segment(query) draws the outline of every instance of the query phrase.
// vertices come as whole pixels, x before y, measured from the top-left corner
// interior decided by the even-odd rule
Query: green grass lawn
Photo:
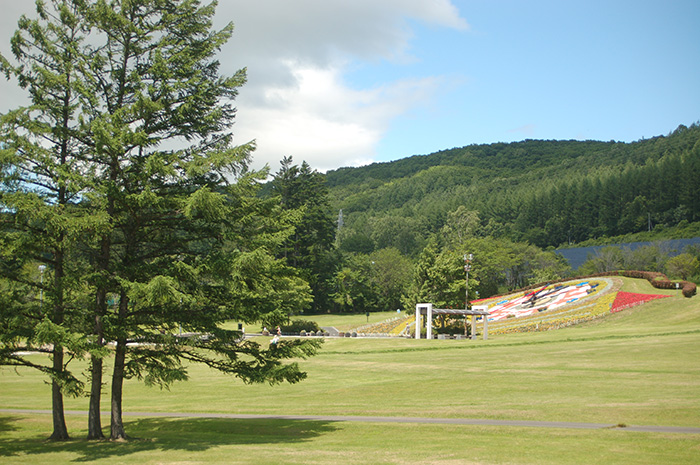
[[[682,298],[678,292],[656,290],[626,279],[623,290],[673,295],[589,323],[555,331],[493,337],[489,340],[328,339],[318,356],[300,362],[310,377],[297,385],[249,385],[198,366],[190,367],[191,380],[161,391],[130,380],[125,387],[124,411],[237,413],[295,415],[363,415],[553,421],[635,425],[700,426],[700,297]],[[137,439],[122,443],[84,441],[87,416],[69,416],[72,441],[57,444],[45,441],[51,430],[50,415],[0,414],[0,463],[221,463],[426,463],[447,464],[470,463],[549,464],[606,463],[700,463],[700,434],[637,433],[621,429],[581,430],[539,428],[269,420],[126,418],[127,433]],[[0,368],[0,408],[50,409],[50,389],[35,372]],[[66,399],[66,409],[87,411],[87,399]]]
[[[5,417],[0,436],[0,463],[15,464],[52,464],[89,463],[154,465],[161,464],[358,464],[510,464],[555,465],[580,464],[697,464],[698,453],[698,435],[631,433],[620,430],[578,430],[409,424],[386,424],[312,421],[188,419],[159,419],[151,418],[132,420],[126,424],[134,437],[126,442],[90,442],[80,439],[55,444],[44,440],[46,429],[50,427],[50,417]],[[75,419],[70,417],[70,427],[77,434],[85,434]]]
[[[359,314],[325,314],[309,315],[303,314],[292,317],[292,321],[296,319],[315,321],[319,327],[334,327],[340,331],[348,331],[367,324],[379,323],[398,316],[406,316],[406,311],[399,312],[371,312],[368,317],[365,313]],[[245,327],[246,333],[260,333],[262,329],[262,325],[249,325]],[[238,322],[231,322],[226,325],[226,329],[238,329]]]

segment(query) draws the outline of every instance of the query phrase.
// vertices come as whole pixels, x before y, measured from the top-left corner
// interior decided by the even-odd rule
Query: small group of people
[[[281,336],[281,330],[280,326],[277,326],[275,331],[276,335]],[[263,335],[268,334],[269,334],[267,327],[263,327]]]
[[[272,347],[277,345],[280,339],[281,335],[281,330],[280,326],[277,326],[275,333],[275,334],[270,342],[270,346],[272,349]],[[267,329],[265,326],[263,329],[263,333],[267,333]]]

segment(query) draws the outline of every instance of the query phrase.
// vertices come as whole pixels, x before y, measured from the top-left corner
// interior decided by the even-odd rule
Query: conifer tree
[[[294,233],[284,244],[282,255],[290,265],[299,270],[301,274],[310,284],[314,298],[311,309],[316,312],[328,310],[332,305],[329,297],[332,292],[330,284],[336,271],[338,259],[333,256],[336,226],[330,211],[328,191],[324,175],[311,168],[306,162],[302,162],[301,166],[293,164],[292,157],[286,157],[281,161],[281,166],[271,183],[273,193],[278,196],[281,205],[285,211],[291,212],[298,211],[301,216]]]
[[[75,184],[76,210],[97,219],[84,228],[86,237],[67,242],[75,252],[75,264],[90,263],[91,271],[81,283],[93,297],[91,305],[83,305],[82,332],[92,342],[91,395],[89,419],[89,438],[102,437],[99,411],[105,341],[115,341],[111,394],[111,439],[126,438],[122,415],[123,380],[134,377],[161,386],[188,378],[183,359],[202,363],[250,382],[298,382],[306,376],[295,363],[284,363],[285,359],[313,354],[319,344],[309,341],[284,342],[271,351],[243,338],[241,332],[222,329],[222,323],[231,319],[246,323],[278,318],[310,300],[308,284],[274,254],[293,232],[296,215],[258,197],[256,191],[267,172],[250,172],[248,166],[254,142],[234,146],[230,129],[236,112],[231,103],[246,80],[244,68],[228,77],[220,75],[216,54],[233,33],[231,23],[219,32],[211,29],[216,3],[204,6],[195,0],[95,1],[57,0],[40,15],[47,29],[61,33],[76,24],[89,40],[66,40],[80,94],[70,108],[71,133],[65,132],[68,147],[75,147],[84,184]],[[69,92],[68,80],[54,80],[57,90],[38,84],[37,94]],[[10,185],[19,169],[12,159],[2,166]],[[22,80],[25,69],[2,63]],[[39,167],[38,159],[29,155],[26,164]],[[49,131],[61,127],[58,120],[47,123]],[[27,228],[16,235],[27,241]],[[7,157],[18,149],[8,145]],[[180,338],[180,328],[192,338]],[[23,186],[26,180],[17,178],[16,185]],[[34,255],[46,256],[45,249]]]
[[[61,440],[69,438],[63,411],[63,392],[78,394],[82,383],[66,368],[71,357],[81,355],[85,348],[79,333],[79,322],[83,316],[86,290],[80,280],[85,268],[73,245],[78,238],[99,227],[100,218],[89,217],[79,205],[81,198],[88,186],[89,171],[84,162],[84,148],[75,138],[79,129],[76,117],[85,88],[78,68],[85,65],[78,51],[83,42],[85,30],[80,19],[85,7],[81,2],[54,2],[53,10],[37,2],[38,19],[20,18],[18,29],[12,38],[12,49],[16,65],[0,55],[0,65],[7,78],[15,78],[31,99],[29,104],[2,115],[2,148],[0,159],[0,273],[7,281],[1,313],[0,363],[35,367],[49,375],[52,383],[53,439]],[[35,363],[20,355],[22,349],[49,352],[52,361],[50,367]]]

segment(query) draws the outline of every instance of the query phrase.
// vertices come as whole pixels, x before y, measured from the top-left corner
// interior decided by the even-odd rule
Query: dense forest
[[[689,127],[680,126],[671,134],[631,143],[586,141],[544,141],[534,140],[505,144],[474,145],[357,168],[343,168],[326,173],[333,209],[342,213],[342,228],[339,235],[341,249],[356,252],[368,252],[392,246],[414,257],[422,250],[427,238],[445,226],[449,214],[461,206],[478,215],[478,235],[526,242],[544,248],[576,243],[588,240],[674,226],[700,221],[700,126],[694,124]]]
[[[610,244],[616,237],[645,234],[648,241],[700,232],[700,126],[694,124],[689,127],[681,126],[669,135],[631,143],[584,141],[534,141],[470,146],[357,168],[342,168],[322,175],[303,162],[299,167],[287,156],[275,176],[261,191],[262,196],[302,215],[294,235],[284,243],[281,256],[311,285],[313,300],[303,312],[358,312],[412,308],[416,302],[431,302],[445,308],[463,307],[470,300],[545,281],[560,279],[576,274],[628,269],[665,272],[677,278],[698,280],[700,250],[692,249],[675,258],[655,245],[634,251],[610,250],[592,258],[577,271],[552,250],[559,246],[596,241]],[[469,286],[464,272],[469,267]]]

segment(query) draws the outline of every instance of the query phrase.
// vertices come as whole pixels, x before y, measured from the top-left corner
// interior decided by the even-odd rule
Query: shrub
[[[682,292],[685,297],[690,297],[696,294],[697,285],[695,283],[691,282],[684,281],[683,280],[682,285],[683,283]]]
[[[664,274],[656,272],[634,271],[626,271],[622,273],[625,277],[641,278],[646,279],[651,283],[653,287],[660,289],[677,289],[676,282],[670,281]],[[696,284],[688,281],[680,281],[679,285],[682,290],[682,294],[686,297],[692,297],[696,292]]]
[[[290,324],[281,326],[281,331],[286,334],[299,334],[302,330],[306,332],[312,331],[316,331],[321,330],[316,322],[298,319],[290,321]]]

